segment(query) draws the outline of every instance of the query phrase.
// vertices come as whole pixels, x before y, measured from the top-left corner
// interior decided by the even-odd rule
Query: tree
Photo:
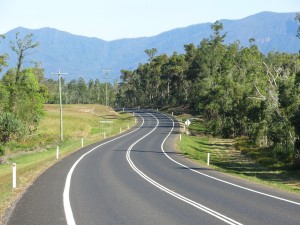
[[[299,11],[296,15],[295,19],[299,24],[298,23],[297,35],[296,35],[300,40],[300,14]]]
[[[84,79],[81,77],[80,77],[77,83],[76,94],[77,92],[77,104],[86,104],[87,102],[87,94],[88,96],[87,86]]]
[[[176,52],[173,53],[173,54],[164,65],[163,68],[163,78],[166,82],[167,98],[167,103],[170,105],[181,105],[185,103],[187,101],[188,91],[187,85],[188,85],[186,78],[186,71],[188,67],[188,65],[185,59],[185,55],[180,55]]]
[[[14,70],[9,70],[3,77],[2,81],[3,83],[9,91],[15,95],[13,97],[15,101],[14,108],[10,105],[6,111],[10,112],[16,116],[16,118],[20,119],[29,133],[32,133],[36,128],[44,112],[43,107],[44,102],[46,97],[45,95],[46,93],[43,87],[38,83],[38,78],[34,72],[33,68],[21,70],[19,82],[17,85],[14,83],[16,74]],[[12,96],[9,97],[12,98]]]
[[[27,133],[31,134],[37,127],[40,120],[44,112],[43,105],[47,96],[47,87],[43,84],[44,80],[44,71],[37,63],[34,68],[23,69],[21,68],[25,57],[29,54],[29,50],[36,47],[39,43],[32,43],[32,35],[26,35],[24,39],[20,39],[17,32],[16,37],[16,43],[11,42],[11,47],[18,57],[17,67],[9,69],[2,78],[0,87],[4,87],[0,94],[4,101],[0,104],[3,112],[1,119],[2,127],[1,133],[5,136],[1,141],[9,141],[13,135],[19,134],[18,135]]]
[[[26,35],[23,39],[19,38],[19,33],[16,33],[16,42],[11,41],[11,47],[13,51],[17,54],[18,61],[17,62],[17,66],[15,70],[11,71],[13,74],[9,73],[15,78],[12,82],[12,86],[10,89],[10,95],[11,109],[13,113],[14,113],[16,106],[16,102],[18,101],[17,96],[18,89],[21,83],[21,75],[22,77],[21,69],[24,59],[30,53],[29,49],[30,50],[38,46],[38,43],[32,43],[32,36],[34,35],[30,34]]]
[[[32,41],[33,34],[27,34],[23,39],[19,38],[19,32],[17,32],[16,35],[16,42],[11,41],[11,47],[13,51],[17,54],[18,59],[17,63],[16,76],[16,83],[19,81],[20,77],[20,75],[21,67],[24,61],[24,58],[30,54],[30,50],[38,46],[39,44],[38,42],[34,43]]]
[[[7,112],[0,114],[0,143],[5,143],[9,142],[15,135],[15,137],[19,137],[23,132],[23,124],[14,114]]]
[[[8,54],[2,54],[4,55],[0,55],[0,74],[2,72],[3,68],[3,67],[7,66],[7,61],[6,63],[7,55]],[[0,38],[5,38],[5,36],[0,34]]]
[[[148,60],[151,62],[154,58],[155,54],[157,53],[157,49],[155,48],[151,48],[153,49],[146,49],[145,52],[148,56],[150,58]]]

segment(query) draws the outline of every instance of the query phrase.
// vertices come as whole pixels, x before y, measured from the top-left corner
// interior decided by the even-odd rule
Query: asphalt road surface
[[[134,129],[115,137],[84,148],[57,163],[40,176],[28,189],[17,203],[8,220],[7,225],[38,225],[49,224],[54,225],[65,224],[90,225],[140,225],[147,224],[151,225],[228,224],[251,224],[293,225],[300,224],[300,195],[287,193],[232,177],[197,165],[175,152],[174,144],[179,132],[178,124],[169,117],[159,112],[142,111],[136,112],[138,123]]]

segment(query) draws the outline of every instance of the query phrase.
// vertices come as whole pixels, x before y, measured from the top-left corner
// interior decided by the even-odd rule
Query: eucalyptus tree
[[[163,67],[168,61],[169,60],[167,55],[166,54],[162,54],[153,58],[149,65],[151,73],[150,78],[151,82],[151,86],[150,88],[152,89],[151,94],[153,95],[152,99],[152,105],[155,107],[160,107],[164,105],[165,104],[164,99],[165,96],[163,86],[163,76],[165,75],[163,72]]]
[[[6,54],[2,54],[4,55],[0,55],[0,74],[2,71],[4,66],[5,68],[7,65],[7,59],[8,55]],[[4,40],[5,36],[0,34],[0,38],[3,38]]]
[[[296,35],[300,40],[300,15],[299,11],[296,15],[295,19],[298,23],[297,34]]]
[[[20,38],[19,36],[19,32],[17,32],[16,35],[16,41],[11,41],[11,49],[17,54],[17,58],[16,77],[16,81],[17,83],[20,78],[20,75],[21,67],[24,61],[24,58],[30,54],[30,50],[38,46],[40,44],[37,42],[34,43],[32,40],[33,34],[26,34],[24,38]]]
[[[167,85],[166,86],[167,98],[168,102],[167,103],[172,105],[174,106],[183,105],[186,101],[187,103],[188,87],[188,82],[186,78],[186,73],[188,66],[184,55],[180,55],[176,52],[174,52],[172,56],[170,56],[167,62],[163,66],[163,77],[165,80]]]
[[[63,91],[65,98],[66,99],[65,104],[74,104],[78,103],[77,83],[77,81],[76,79],[72,79],[72,80],[68,82],[68,83],[63,86],[64,87],[63,90],[65,91]],[[56,93],[57,93],[57,89],[58,87],[57,85],[54,91]]]
[[[6,89],[3,85],[0,79],[0,100],[1,98],[0,105],[0,113],[4,111],[5,106],[8,102],[8,96],[9,94]],[[0,73],[2,72],[3,68],[7,66],[7,54],[2,54],[4,55],[0,55]],[[5,38],[5,36],[4,35],[0,35],[0,38]]]
[[[87,101],[88,95],[88,89],[85,81],[83,77],[80,77],[77,82],[76,89],[76,94],[77,104],[85,104],[89,101]]]

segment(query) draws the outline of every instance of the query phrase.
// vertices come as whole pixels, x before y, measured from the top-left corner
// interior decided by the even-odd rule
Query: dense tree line
[[[95,81],[91,79],[87,83],[81,76],[78,80],[74,79],[68,82],[62,78],[61,80],[62,86],[62,100],[63,104],[99,104],[106,105],[106,93],[107,95],[107,105],[113,106],[115,100],[115,96],[118,88],[117,81],[112,84],[107,82],[101,83],[97,78]],[[48,98],[46,103],[51,104],[59,104],[58,80],[48,79],[45,82],[48,92]]]
[[[291,54],[275,52],[271,52],[267,55],[262,54],[256,45],[254,39],[249,39],[249,47],[240,46],[239,41],[229,44],[223,44],[227,33],[222,33],[223,25],[217,21],[212,26],[213,34],[207,39],[203,39],[199,45],[188,44],[184,46],[185,54],[179,54],[175,52],[170,56],[163,54],[158,56],[156,48],[145,50],[149,58],[148,63],[140,64],[134,71],[122,70],[120,88],[115,100],[119,106],[163,107],[188,105],[193,112],[201,114],[205,117],[212,132],[223,137],[232,137],[247,136],[259,146],[270,149],[270,156],[286,162],[296,162],[299,155],[300,117],[300,61],[299,54]]]

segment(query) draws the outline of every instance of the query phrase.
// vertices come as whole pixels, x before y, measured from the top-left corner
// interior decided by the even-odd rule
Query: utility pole
[[[108,76],[108,72],[112,71],[109,69],[104,69],[101,71],[105,74],[104,78],[106,82],[106,96],[105,103],[107,107],[108,105],[108,95],[107,90],[108,92],[107,88],[108,82],[107,83]]]
[[[59,69],[58,73],[53,73],[51,74],[58,75],[59,86],[59,90],[60,104],[60,140],[62,143],[63,139],[63,128],[62,113],[62,98],[61,83],[61,75],[65,75],[68,73],[61,73]]]

